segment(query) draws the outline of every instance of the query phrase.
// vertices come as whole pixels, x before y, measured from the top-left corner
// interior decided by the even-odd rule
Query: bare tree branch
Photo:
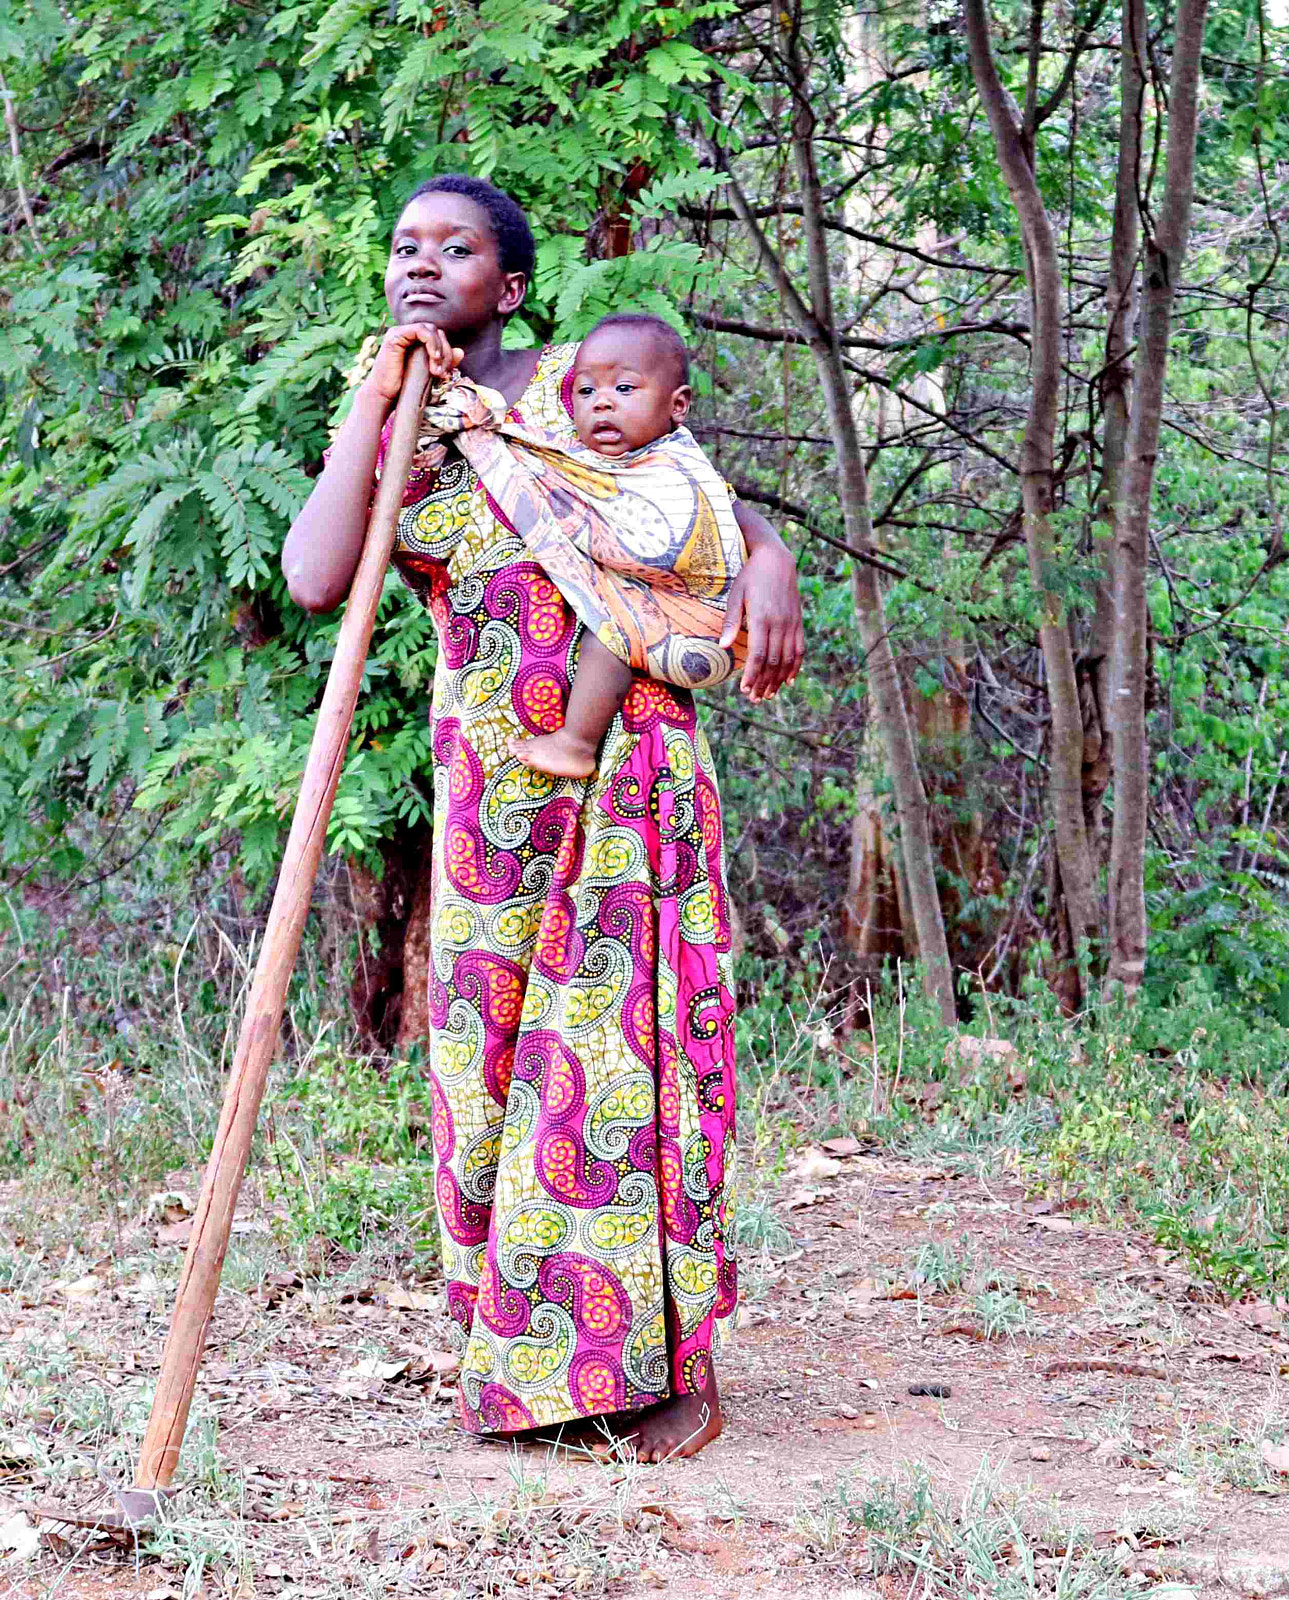
[[[978,333],[996,333],[1015,338],[1028,348],[1029,326],[1022,322],[993,319],[985,322],[926,328],[925,332],[902,339],[884,340],[865,336],[837,334],[837,342],[841,347],[863,349],[886,353],[912,349],[930,340],[943,339]],[[771,343],[812,344],[808,338],[788,330],[777,330],[701,312],[692,312],[692,319],[701,326]]]
[[[21,208],[34,243],[41,249],[41,243],[31,203],[24,183],[17,120],[14,108],[14,98],[6,83],[2,72],[0,72],[0,96],[4,101],[4,115],[8,131],[17,191]]]

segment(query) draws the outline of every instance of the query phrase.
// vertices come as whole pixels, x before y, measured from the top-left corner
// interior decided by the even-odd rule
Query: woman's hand
[[[737,521],[749,548],[748,560],[732,585],[728,599],[726,625],[719,644],[730,647],[744,624],[748,634],[748,655],[739,688],[754,704],[770,697],[799,673],[806,646],[794,556],[763,516],[739,500],[734,507]]]
[[[427,351],[432,379],[440,379],[451,374],[463,359],[463,349],[451,345],[443,331],[432,323],[412,323],[397,326],[385,334],[371,371],[363,382],[362,389],[380,398],[388,406],[397,401],[401,390],[408,351],[416,343],[423,343]]]
[[[374,471],[383,427],[401,391],[408,351],[418,343],[425,345],[432,375],[440,379],[452,373],[462,360],[463,350],[452,346],[438,326],[426,322],[398,326],[383,337],[372,368],[355,393],[348,416],[336,436],[327,465],[289,531],[283,548],[282,567],[292,599],[312,613],[331,611],[346,597],[361,554],[371,500]]]

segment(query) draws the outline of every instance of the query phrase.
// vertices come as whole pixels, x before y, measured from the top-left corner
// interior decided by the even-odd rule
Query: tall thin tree
[[[1107,984],[1133,995],[1141,985],[1145,970],[1147,935],[1144,864],[1149,795],[1149,755],[1146,730],[1147,600],[1150,510],[1161,423],[1173,306],[1187,248],[1193,195],[1201,60],[1208,0],[1180,0],[1176,11],[1171,73],[1167,99],[1168,130],[1165,180],[1157,217],[1142,203],[1143,243],[1141,334],[1123,469],[1122,500],[1115,513],[1114,646],[1111,693],[1115,773],[1115,798],[1109,882],[1110,930]]]
[[[972,73],[990,124],[999,161],[1019,221],[1032,306],[1030,395],[1020,463],[1024,528],[1031,578],[1041,604],[1040,634],[1051,714],[1050,789],[1060,879],[1072,952],[1077,953],[1096,932],[1095,876],[1081,797],[1084,734],[1071,637],[1065,605],[1050,581],[1056,553],[1052,521],[1054,498],[1054,448],[1061,369],[1061,277],[1054,228],[1035,176],[1034,155],[1037,132],[1071,86],[1072,72],[1041,102],[1038,91],[1044,22],[1044,0],[1033,0],[1029,29],[1027,86],[1024,107],[1018,108],[1000,80],[991,45],[986,0],[965,0],[965,24]]]
[[[762,272],[779,293],[788,312],[813,354],[837,457],[839,494],[847,540],[853,549],[868,555],[874,546],[868,479],[834,315],[830,256],[822,187],[816,161],[817,119],[803,39],[803,5],[796,0],[792,12],[783,11],[777,62],[793,97],[789,140],[801,195],[803,238],[809,278],[809,303],[801,296],[732,171],[728,185],[731,202],[755,249]],[[903,693],[876,571],[866,559],[852,563],[852,590],[868,672],[872,714],[879,727],[889,767],[905,878],[927,989],[947,1025],[956,1019],[952,973],[937,882],[927,795],[920,772],[916,738]]]

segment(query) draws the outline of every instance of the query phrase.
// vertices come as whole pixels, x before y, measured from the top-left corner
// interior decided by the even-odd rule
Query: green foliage
[[[867,1534],[875,1575],[900,1570],[906,1562],[909,1548],[923,1546],[928,1525],[940,1521],[928,1473],[920,1467],[915,1469],[908,1480],[893,1478],[877,1480],[866,1486],[862,1502],[846,1506],[849,1517]]]
[[[1267,1022],[1254,1031],[1201,983],[1172,996],[1167,1006],[1098,1006],[1076,1031],[1061,1015],[1045,985],[1035,984],[1028,999],[994,999],[988,1035],[1010,1038],[1018,1053],[1013,1065],[975,1056],[960,1066],[947,1033],[910,983],[903,1013],[885,1004],[878,1010],[878,1046],[883,1054],[899,1048],[910,1098],[921,1097],[921,1084],[944,1083],[944,1101],[931,1128],[896,1106],[872,1129],[929,1160],[1015,1164],[1038,1191],[1147,1228],[1203,1281],[1225,1295],[1281,1290],[1289,1284],[1289,1101],[1289,1031]],[[985,1309],[1006,1319],[1001,1300]]]
[[[76,872],[82,861],[63,836],[71,809],[110,817],[132,802],[157,813],[162,840],[184,844],[189,867],[238,833],[253,882],[268,877],[301,768],[335,625],[311,625],[286,600],[277,553],[324,445],[343,370],[384,315],[381,282],[391,224],[415,181],[461,167],[505,185],[530,210],[544,253],[515,337],[574,336],[610,306],[635,305],[670,316],[710,270],[697,247],[666,232],[625,261],[586,261],[583,235],[637,165],[652,174],[645,205],[659,219],[712,189],[684,129],[710,122],[699,90],[717,69],[690,40],[734,7],[724,0],[661,10],[650,4],[536,7],[498,0],[475,7],[407,0],[386,9],[350,0],[311,0],[274,12],[222,0],[105,2],[75,26],[52,6],[16,7],[0,4],[0,66],[33,134],[24,141],[40,208],[39,239],[11,230],[0,266],[0,453],[5,461],[0,532],[0,669],[11,684],[11,738],[0,753],[0,859],[25,871]],[[331,828],[331,846],[360,856],[429,813],[424,699],[435,652],[428,618],[391,584]]]
[[[310,1053],[297,1074],[284,1080],[271,1101],[274,1124],[283,1130],[272,1146],[274,1173],[269,1186],[285,1211],[292,1236],[301,1243],[319,1236],[355,1254],[371,1236],[429,1212],[433,1204],[432,1167],[428,1142],[432,1105],[429,1083],[418,1060],[392,1060],[379,1067],[371,1060],[324,1047]]]
[[[732,891],[746,924],[739,1051],[759,1075],[786,1057],[844,1106],[846,1073],[806,1027],[822,972],[859,985],[839,916],[853,816],[890,789],[865,713],[866,674],[844,552],[836,461],[810,350],[780,342],[785,305],[729,212],[719,160],[731,159],[791,277],[804,288],[811,263],[785,144],[780,10],[715,0],[652,4],[309,0],[274,11],[228,0],[104,0],[86,15],[0,0],[0,60],[22,124],[19,158],[40,238],[27,229],[8,167],[0,281],[0,660],[11,710],[0,758],[0,857],[11,883],[91,883],[118,863],[129,808],[141,811],[159,870],[182,881],[233,850],[253,887],[271,878],[337,631],[287,603],[276,554],[324,446],[356,345],[384,319],[380,282],[392,220],[416,180],[458,167],[494,178],[526,204],[539,239],[538,270],[512,339],[576,336],[606,309],[633,304],[685,325],[695,346],[696,424],[729,476],[782,508],[799,549],[812,655],[771,715],[717,695],[709,713],[729,825]],[[936,821],[984,831],[997,875],[945,849],[939,876],[958,966],[1023,993],[1051,923],[1043,800],[1048,707],[1034,644],[1041,602],[1019,544],[1017,460],[1030,361],[1022,251],[957,21],[898,6],[877,18],[831,3],[800,16],[828,212],[831,286],[868,455],[877,536],[889,565],[888,618],[919,715],[966,687],[971,731],[922,750]],[[1157,1049],[1185,1050],[1201,995],[1214,1042],[1289,1021],[1288,790],[1281,767],[1289,594],[1275,539],[1285,511],[1266,398],[1283,388],[1285,270],[1258,198],[1285,155],[1286,30],[1241,2],[1209,10],[1193,253],[1178,302],[1152,527],[1150,945],[1142,1028]],[[1040,127],[1034,158],[1070,285],[1059,430],[1055,558],[1040,580],[1069,610],[1082,647],[1104,561],[1104,241],[1109,235],[1119,88],[1113,50],[1093,49],[1070,66],[1069,95]],[[425,704],[436,651],[429,616],[390,580],[329,834],[331,848],[369,860],[424,825],[430,812]],[[1007,2],[989,8],[1004,83],[1023,102],[1029,8]],[[1041,100],[1062,87],[1079,18],[1048,16],[1036,87]],[[623,259],[595,260],[595,239],[630,199],[637,248]],[[1166,73],[1172,22],[1156,7],[1150,25]],[[963,1138],[994,1136],[984,1110]],[[883,47],[855,61],[859,32]]]
[[[1028,1308],[1013,1289],[990,1288],[982,1291],[973,1298],[973,1312],[986,1339],[1000,1337],[1012,1338],[1031,1331],[1032,1319]]]
[[[311,1176],[303,1160],[291,1152],[267,1186],[271,1198],[284,1206],[292,1236],[301,1243],[319,1237],[357,1255],[372,1236],[415,1214],[423,1219],[434,1203],[430,1163],[389,1169],[358,1161]]]
[[[305,1072],[285,1080],[276,1094],[274,1106],[303,1115],[318,1140],[330,1151],[390,1163],[418,1159],[426,1154],[432,1105],[428,1081],[420,1062],[392,1059],[380,1069],[370,1060],[324,1049],[311,1056]]]
[[[972,1272],[973,1261],[970,1249],[960,1251],[955,1245],[927,1243],[921,1247],[913,1264],[913,1280],[933,1293],[947,1292],[961,1287]]]

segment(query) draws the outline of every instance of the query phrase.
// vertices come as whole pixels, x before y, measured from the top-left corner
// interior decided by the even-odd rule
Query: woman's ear
[[[518,309],[525,299],[527,287],[527,278],[523,272],[507,273],[504,278],[504,287],[498,303],[498,312],[503,316],[508,316]]]
[[[682,421],[688,413],[692,398],[692,390],[689,385],[682,385],[675,390],[672,397],[671,412],[672,421],[678,423]]]

